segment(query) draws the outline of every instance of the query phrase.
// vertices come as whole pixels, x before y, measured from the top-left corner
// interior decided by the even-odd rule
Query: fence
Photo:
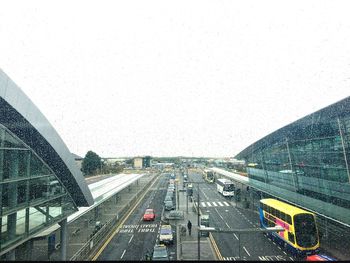
[[[117,227],[127,214],[131,208],[135,205],[139,197],[139,194],[143,192],[144,188],[148,188],[155,180],[150,180],[144,187],[143,189],[140,189],[130,202],[117,213],[116,216],[111,219],[106,223],[91,237],[87,241],[70,259],[70,261],[81,261],[85,260],[87,261],[91,260],[93,256],[102,245],[111,235],[113,230]]]

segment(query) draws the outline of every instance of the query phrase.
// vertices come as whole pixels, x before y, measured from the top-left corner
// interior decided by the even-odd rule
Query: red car
[[[313,255],[307,256],[306,261],[336,261],[336,260],[326,255],[318,254]]]
[[[143,216],[143,221],[154,221],[155,219],[155,213],[154,209],[146,209],[146,210]]]

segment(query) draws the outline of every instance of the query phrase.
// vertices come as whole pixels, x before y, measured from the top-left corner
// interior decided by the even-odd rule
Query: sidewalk
[[[177,230],[177,260],[198,260],[198,233],[197,229],[198,225],[198,219],[196,210],[194,210],[192,201],[191,203],[189,198],[188,203],[188,212],[187,214],[186,197],[186,192],[179,192],[179,197],[177,201],[179,204],[179,210],[184,211],[184,219],[177,222],[178,227]],[[210,261],[217,260],[216,255],[211,245],[210,241],[208,237],[200,237],[200,260]],[[189,219],[192,223],[192,228],[191,235],[190,237],[187,228],[187,223]],[[186,235],[181,237],[180,231],[181,225],[186,226]],[[179,189],[183,189],[182,186],[182,179],[179,185]]]

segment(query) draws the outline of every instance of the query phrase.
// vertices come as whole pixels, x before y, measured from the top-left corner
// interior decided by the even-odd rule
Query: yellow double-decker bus
[[[318,231],[315,219],[315,215],[312,213],[297,207],[275,199],[267,198],[269,199],[261,199],[260,202],[259,212],[260,224],[262,228],[280,226],[286,230],[278,233],[267,233],[271,238],[293,254],[296,256],[306,257],[304,256],[317,253],[319,249],[319,240]]]

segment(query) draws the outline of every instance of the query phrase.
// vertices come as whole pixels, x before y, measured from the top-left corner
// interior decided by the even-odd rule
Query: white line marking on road
[[[201,191],[206,198],[207,199],[209,199],[207,195],[206,196],[205,192]]]
[[[290,261],[294,261],[292,257],[288,257],[292,260]]]
[[[209,201],[208,203],[207,201],[207,204],[210,208],[212,206]]]
[[[230,206],[227,202],[223,202],[226,206]]]
[[[278,249],[282,250],[280,246],[278,246]]]
[[[238,240],[239,240],[236,234],[234,234],[235,238]]]
[[[214,206],[219,206],[214,202],[212,202]]]
[[[218,214],[222,220],[224,220],[220,213],[218,212],[216,208],[215,209],[215,210]]]
[[[245,247],[243,245],[243,248],[248,255],[249,256],[251,256]]]
[[[206,206],[205,202],[201,202],[202,207],[206,207]]]
[[[225,222],[226,226],[229,228],[231,227]]]
[[[130,243],[134,236],[135,235],[132,235],[128,243]]]
[[[122,259],[126,251],[127,250],[124,250],[120,259]]]
[[[288,254],[284,251],[281,251],[286,255]]]
[[[225,206],[220,202],[217,203],[221,206]]]

